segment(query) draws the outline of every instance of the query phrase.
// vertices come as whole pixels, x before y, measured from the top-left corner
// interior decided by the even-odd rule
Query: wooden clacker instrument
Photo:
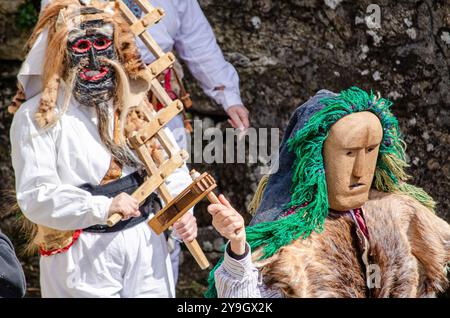
[[[212,191],[216,188],[216,181],[207,173],[199,174],[194,169],[191,173],[193,183],[173,199],[165,183],[165,179],[184,164],[189,157],[186,151],[175,147],[162,128],[184,109],[181,100],[172,100],[163,87],[157,77],[167,69],[173,67],[176,57],[170,52],[165,54],[148,32],[147,29],[159,22],[164,15],[164,11],[160,8],[153,7],[148,0],[135,0],[135,3],[143,10],[143,17],[139,20],[122,0],[115,0],[122,14],[128,22],[133,33],[140,38],[156,59],[152,64],[148,65],[146,70],[150,85],[150,89],[164,107],[159,111],[149,110],[145,113],[150,122],[139,130],[134,132],[128,140],[145,166],[147,174],[145,182],[131,195],[141,203],[152,193],[156,190],[165,203],[165,207],[154,216],[149,222],[149,226],[159,235],[171,226],[197,203],[207,196],[211,203],[219,203],[218,199]],[[184,242],[191,253],[201,268],[205,269],[209,267],[209,263],[207,259],[196,240],[189,242]],[[122,218],[122,214],[113,214],[108,221],[108,226],[115,226]],[[160,143],[162,150],[151,152],[148,145],[156,140]]]

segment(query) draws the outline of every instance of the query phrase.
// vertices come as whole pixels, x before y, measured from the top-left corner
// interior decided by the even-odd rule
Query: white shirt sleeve
[[[281,298],[282,296],[279,290],[270,288],[265,285],[260,278],[260,273],[251,261],[251,251],[241,260],[236,260],[228,254],[228,244],[224,254],[224,261],[214,273],[218,298]]]
[[[234,67],[225,60],[221,50],[218,45],[212,29],[196,0],[175,0],[174,2],[177,8],[180,21],[180,26],[175,39],[175,48],[181,59],[185,61],[192,74],[199,82],[204,92],[227,110],[230,106],[242,104],[239,87],[239,77]]]
[[[33,120],[34,112],[27,107],[21,107],[14,117],[10,132],[12,151],[12,162],[15,173],[16,187],[16,193],[19,206],[26,217],[35,223],[59,230],[73,230],[86,228],[98,224],[106,224],[109,209],[112,199],[104,196],[93,196],[88,192],[69,184],[63,184],[58,176],[57,163],[57,150],[55,144],[59,125],[45,131],[38,129]],[[35,98],[28,103],[38,102],[40,98]]]

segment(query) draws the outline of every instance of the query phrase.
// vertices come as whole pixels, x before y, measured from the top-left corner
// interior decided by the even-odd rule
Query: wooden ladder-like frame
[[[132,195],[142,204],[151,193],[156,190],[165,203],[165,207],[154,216],[149,222],[150,227],[159,235],[171,226],[199,201],[205,197],[212,203],[219,203],[218,199],[212,191],[216,186],[214,179],[207,173],[200,175],[194,170],[190,173],[194,182],[175,198],[172,197],[164,181],[169,176],[177,169],[183,166],[189,156],[185,150],[180,150],[175,147],[163,129],[165,125],[183,110],[183,103],[179,100],[172,100],[163,87],[157,77],[168,68],[172,68],[176,60],[172,52],[164,53],[159,46],[147,31],[150,27],[159,22],[164,15],[164,10],[152,6],[148,0],[135,0],[134,2],[142,9],[144,16],[139,20],[122,0],[115,0],[122,14],[129,24],[134,35],[140,38],[156,59],[145,71],[150,83],[150,89],[164,107],[159,112],[151,111],[145,111],[150,122],[134,133],[128,140],[146,167],[147,176],[145,181]],[[205,269],[209,267],[209,263],[207,259],[196,240],[189,242],[184,242],[191,253],[201,268]],[[154,137],[158,140],[165,155],[161,155],[161,151],[150,153],[148,144],[154,141]],[[115,226],[122,218],[122,214],[114,214],[108,220],[108,226]]]

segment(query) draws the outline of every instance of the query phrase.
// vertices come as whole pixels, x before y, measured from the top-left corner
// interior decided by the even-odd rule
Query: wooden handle
[[[193,240],[192,242],[188,242],[184,241],[185,244],[188,249],[202,270],[203,270],[207,269],[210,265],[210,264],[208,260],[202,250],[197,240]]]
[[[207,196],[208,200],[213,204],[221,204],[218,198],[215,194],[215,193],[211,191]]]
[[[116,225],[116,224],[122,220],[123,215],[119,213],[115,213],[109,217],[107,221],[107,223],[108,227],[112,227]]]

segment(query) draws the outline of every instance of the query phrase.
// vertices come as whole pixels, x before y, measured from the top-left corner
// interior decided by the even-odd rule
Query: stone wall
[[[450,74],[450,3],[446,1],[393,1],[289,0],[283,1],[261,0],[246,1],[232,0],[216,1],[200,0],[201,4],[215,31],[219,42],[227,59],[236,66],[240,75],[243,100],[250,110],[253,127],[278,127],[283,130],[292,111],[321,88],[337,91],[356,85],[366,90],[379,91],[394,102],[393,111],[398,117],[406,143],[412,183],[425,188],[438,202],[438,213],[450,220],[450,164],[448,160],[450,152]],[[224,192],[229,193],[234,203],[243,210],[256,183],[251,167],[244,166],[231,170],[224,165],[216,165],[214,170],[220,181]],[[201,114],[217,116],[214,120],[219,121],[225,119],[199,91],[197,85],[189,85],[194,93],[195,109]],[[366,12],[371,3],[376,3],[381,14],[379,27],[374,26],[373,11]]]

